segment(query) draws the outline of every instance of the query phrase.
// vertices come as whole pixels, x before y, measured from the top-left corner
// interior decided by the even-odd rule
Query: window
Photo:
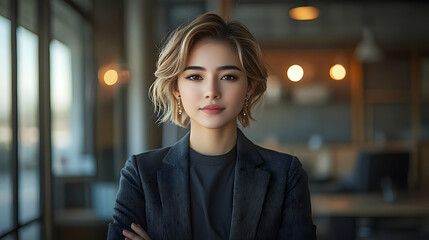
[[[87,81],[85,73],[87,65],[84,63],[89,60],[84,54],[88,48],[86,38],[89,31],[89,26],[83,19],[62,1],[52,1],[52,29],[53,39],[50,44],[51,111],[52,159],[52,167],[54,176],[90,176],[95,174],[95,162],[90,144],[92,141],[91,118],[91,96],[90,91],[91,81]]]
[[[11,25],[10,20],[0,15],[0,49],[3,49],[0,52],[0,213],[0,235],[13,227],[12,222],[13,215],[12,210],[12,193],[11,158],[12,133],[11,118],[11,47],[10,38]],[[1,0],[2,6],[6,1]]]
[[[39,130],[39,66],[38,61],[39,37],[37,33],[37,23],[38,9],[36,0],[26,0],[12,1],[0,0],[0,7],[0,128],[0,223],[0,238],[11,239],[28,239],[30,235],[32,239],[40,239],[40,231],[42,216],[40,209],[41,191],[40,187]],[[17,9],[17,11],[10,11],[10,9]]]
[[[84,211],[91,208],[91,190],[96,171],[96,165],[94,156],[93,121],[94,110],[93,106],[95,97],[94,88],[97,81],[92,69],[91,25],[83,11],[79,10],[63,1],[53,0],[51,4],[51,29],[52,37],[49,45],[50,53],[50,92],[51,124],[51,143],[53,183],[53,201],[55,229],[61,228],[72,222],[63,211]],[[54,238],[62,238],[58,236],[54,236]],[[54,229],[55,234],[59,233]]]
[[[91,132],[92,126],[92,107],[91,81],[86,81],[92,73],[86,69],[91,67],[91,47],[87,44],[90,40],[90,24],[84,21],[85,18],[75,13],[72,8],[63,1],[15,0],[0,0],[0,169],[0,239],[41,239],[43,234],[42,196],[45,192],[41,183],[41,149],[52,149],[53,171],[59,176],[92,175],[96,172],[91,145],[93,141]],[[51,75],[52,128],[52,146],[41,145],[40,139],[47,139],[40,130],[41,106],[45,106],[45,97],[40,94],[39,86],[41,81],[40,76],[44,77],[46,68],[40,60],[39,53],[44,47],[40,48],[42,42],[44,46],[47,38],[55,40],[50,43]],[[44,10],[42,4],[50,4],[53,13],[51,18],[52,36],[39,32],[39,17]],[[66,159],[65,168],[58,170],[58,163],[62,163]]]
[[[20,225],[24,223],[40,216],[40,191],[39,160],[39,125],[38,121],[39,117],[38,98],[39,100],[38,89],[38,39],[37,35],[22,27],[18,27],[17,32],[17,40],[18,80],[18,145],[19,183],[18,187],[19,215],[18,217]]]

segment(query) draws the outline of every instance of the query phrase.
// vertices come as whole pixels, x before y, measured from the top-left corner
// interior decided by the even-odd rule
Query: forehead
[[[203,64],[212,65],[212,64],[219,65],[235,65],[241,68],[241,65],[238,53],[234,45],[229,42],[209,39],[202,39],[195,43],[190,50],[187,61],[187,65],[199,64]]]

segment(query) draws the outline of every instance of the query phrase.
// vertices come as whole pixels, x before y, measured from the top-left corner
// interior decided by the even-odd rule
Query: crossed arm
[[[145,215],[145,202],[144,195],[140,181],[140,176],[137,168],[135,155],[126,161],[126,163],[121,172],[120,186],[115,204],[113,220],[109,225],[108,240],[118,239],[123,236],[129,240],[151,240],[151,239],[141,225],[145,226],[146,222],[144,217]]]
[[[151,240],[151,238],[149,236],[141,226],[137,224],[133,223],[131,224],[131,228],[134,232],[134,233],[130,231],[124,229],[122,233],[126,238],[124,239],[127,240]]]

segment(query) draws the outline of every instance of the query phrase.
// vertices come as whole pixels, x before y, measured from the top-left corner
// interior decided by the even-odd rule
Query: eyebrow
[[[232,70],[230,69],[241,71],[241,69],[236,66],[232,65],[228,65],[224,66],[221,66],[216,69],[219,70]],[[184,71],[189,70],[201,70],[205,71],[207,70],[203,67],[199,66],[189,66],[185,68]]]

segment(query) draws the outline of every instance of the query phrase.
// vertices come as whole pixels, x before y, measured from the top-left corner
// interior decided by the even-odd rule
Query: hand
[[[132,232],[127,230],[123,230],[123,234],[126,238],[124,239],[129,240],[152,240],[141,226],[134,223],[132,223],[131,226],[131,228],[135,233]],[[134,234],[137,233],[138,235]]]

